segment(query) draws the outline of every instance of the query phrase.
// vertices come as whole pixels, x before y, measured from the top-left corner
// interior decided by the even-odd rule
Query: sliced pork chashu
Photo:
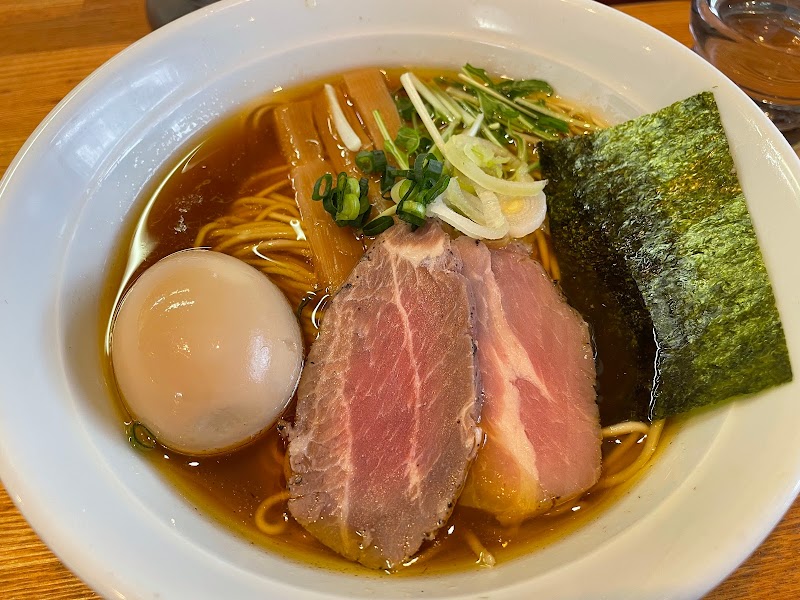
[[[379,237],[327,308],[320,335],[312,348],[299,385],[296,421],[289,435],[289,510],[296,520],[323,543],[343,555],[372,568],[392,569],[413,555],[447,520],[462,488],[479,443],[478,415],[479,403],[473,340],[472,301],[458,255],[451,250],[451,241],[435,222],[413,233],[405,224],[399,223]]]

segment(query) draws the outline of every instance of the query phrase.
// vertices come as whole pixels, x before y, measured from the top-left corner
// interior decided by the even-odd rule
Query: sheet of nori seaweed
[[[588,135],[540,144],[542,171],[549,182],[546,188],[551,231],[556,253],[563,266],[565,291],[578,310],[591,313],[591,308],[570,283],[577,278],[598,280],[599,295],[617,309],[604,327],[614,331],[616,340],[635,349],[639,357],[631,416],[661,418],[790,381],[792,377],[788,351],[773,294],[712,92],[705,92],[643,117]]]

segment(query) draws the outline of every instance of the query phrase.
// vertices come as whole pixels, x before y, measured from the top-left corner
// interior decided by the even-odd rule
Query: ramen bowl
[[[277,12],[270,2],[239,0],[219,3],[158,30],[107,63],[62,101],[28,140],[0,183],[0,326],[5,336],[0,363],[0,475],[11,496],[39,535],[72,570],[106,598],[148,598],[408,598],[680,598],[699,597],[729,574],[763,539],[791,504],[800,483],[800,407],[797,382],[691,416],[681,425],[643,477],[597,519],[540,550],[500,565],[432,577],[394,577],[323,570],[255,547],[192,506],[129,445],[121,429],[119,412],[108,392],[101,350],[103,296],[113,257],[142,191],[186,143],[224,116],[271,91],[363,65],[457,68],[468,61],[504,75],[546,78],[565,97],[597,110],[613,123],[651,111],[704,90],[714,91],[774,288],[791,355],[800,356],[800,285],[793,273],[800,250],[800,162],[777,130],[737,87],[686,48],[643,24],[589,0],[487,2],[483,0],[375,4],[352,0],[291,3]]]

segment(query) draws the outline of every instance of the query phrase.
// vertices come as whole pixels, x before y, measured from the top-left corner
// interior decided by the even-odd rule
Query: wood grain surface
[[[0,0],[0,173],[4,172],[20,147],[38,124],[63,96],[101,64],[149,31],[144,12],[144,0]],[[0,485],[0,600],[85,600],[99,598],[68,571],[36,536]],[[708,600],[764,600],[800,598],[800,501],[796,503],[772,534],[740,568],[708,596]],[[652,25],[686,45],[692,44],[688,28],[689,1],[683,0],[625,4],[619,9]]]

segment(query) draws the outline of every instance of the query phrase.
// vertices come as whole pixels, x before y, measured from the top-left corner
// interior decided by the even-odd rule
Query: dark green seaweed
[[[658,112],[588,135],[540,144],[542,172],[549,181],[546,189],[553,242],[562,267],[565,294],[609,345],[624,345],[637,356],[634,373],[626,373],[631,401],[628,417],[662,418],[790,381],[792,377],[788,351],[770,283],[735,169],[713,93],[707,92],[676,103]],[[613,309],[604,323],[592,319],[599,302]],[[591,296],[582,293],[574,283],[595,281]]]

